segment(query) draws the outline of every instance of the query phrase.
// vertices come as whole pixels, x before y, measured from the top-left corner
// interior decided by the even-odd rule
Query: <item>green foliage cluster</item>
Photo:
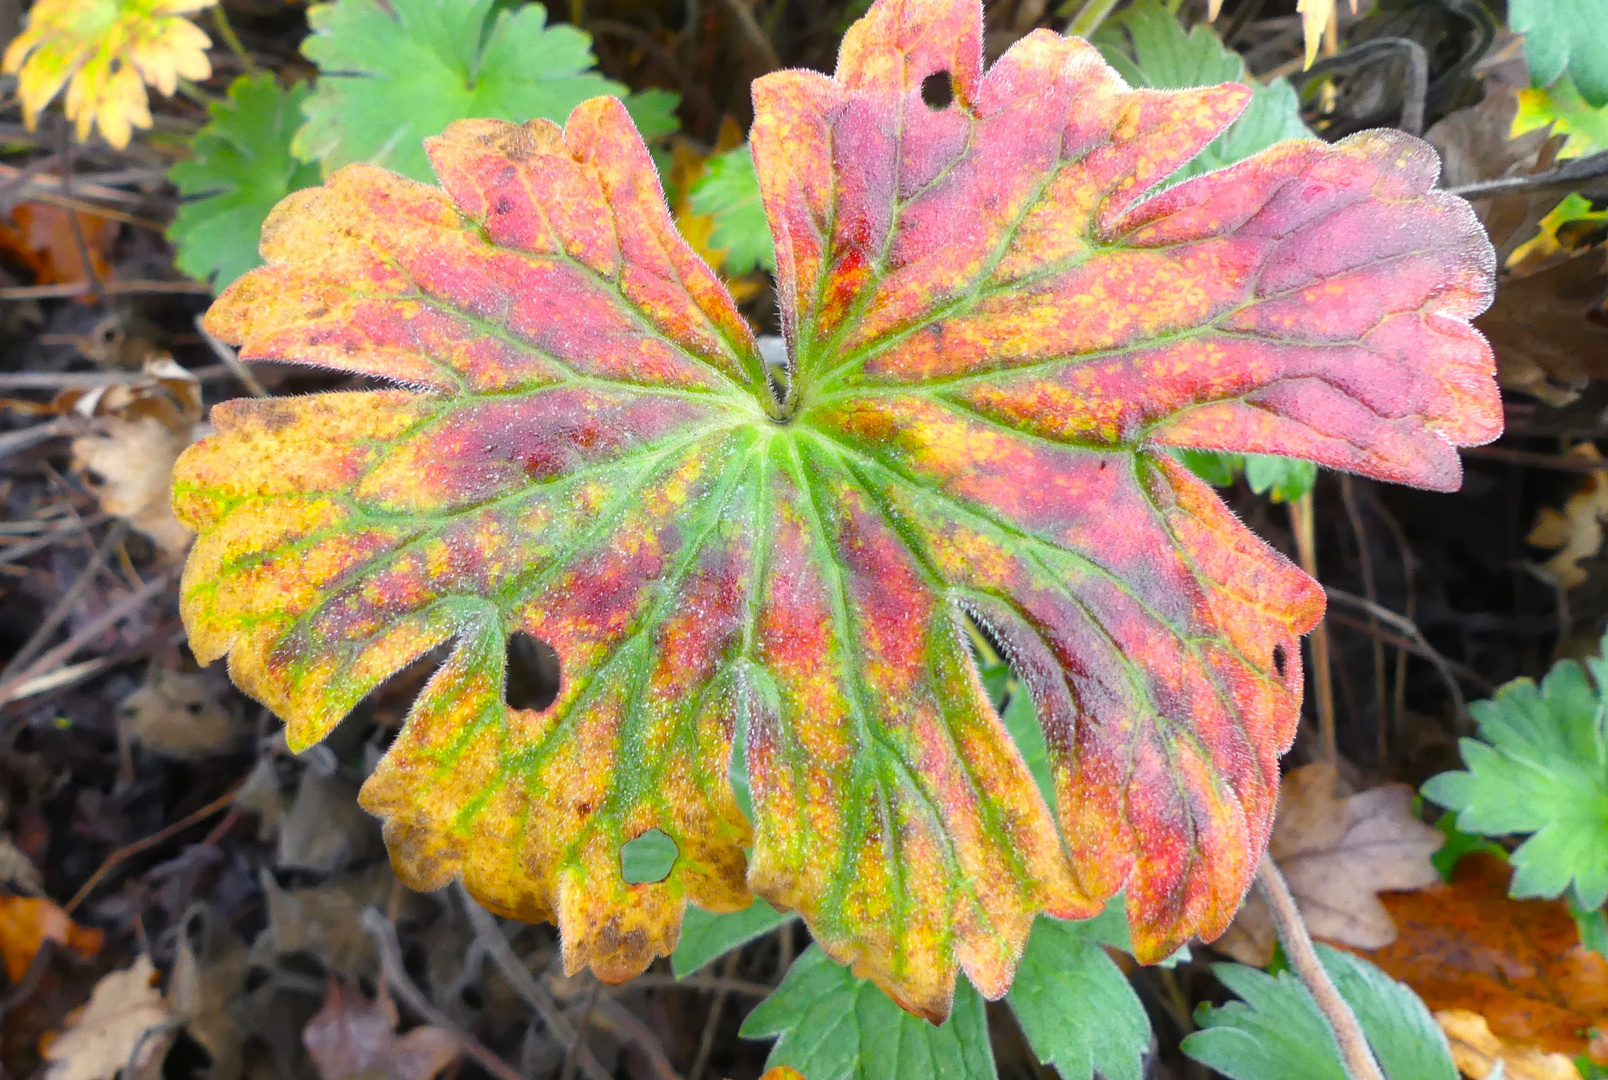
[[[676,131],[677,95],[656,88],[634,93],[597,73],[589,35],[570,25],[549,25],[542,4],[511,5],[490,0],[332,0],[309,9],[311,32],[301,49],[320,71],[313,83],[284,87],[263,74],[241,76],[209,110],[210,120],[190,142],[191,157],[174,166],[169,177],[191,201],[183,207],[169,231],[180,268],[220,289],[260,262],[256,248],[262,222],[277,200],[351,162],[376,163],[423,182],[434,182],[421,142],[460,118],[493,118],[519,122],[538,117],[561,122],[580,101],[606,94],[622,97],[638,127],[649,140]]]
[[[1608,897],[1608,709],[1608,663],[1601,654],[1582,665],[1572,660],[1559,661],[1539,685],[1525,677],[1501,686],[1494,699],[1470,706],[1479,737],[1460,740],[1466,770],[1436,775],[1423,788],[1424,797],[1456,813],[1456,827],[1466,833],[1491,837],[1526,836],[1510,856],[1514,871],[1509,891],[1513,897],[1557,897],[1567,894],[1587,937],[1601,924],[1601,910]]]

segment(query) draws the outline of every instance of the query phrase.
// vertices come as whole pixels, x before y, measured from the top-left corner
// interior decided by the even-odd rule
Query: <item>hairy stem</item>
[[[1341,996],[1322,965],[1289,888],[1272,858],[1265,855],[1259,867],[1257,881],[1270,910],[1281,942],[1291,965],[1310,993],[1335,1037],[1349,1080],[1386,1080],[1350,1007]]]

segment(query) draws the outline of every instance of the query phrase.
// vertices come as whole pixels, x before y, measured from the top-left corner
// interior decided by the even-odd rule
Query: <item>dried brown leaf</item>
[[[1420,889],[1439,880],[1429,857],[1444,843],[1444,836],[1412,814],[1412,789],[1404,784],[1385,785],[1341,799],[1334,767],[1319,762],[1290,771],[1281,781],[1280,804],[1268,852],[1282,870],[1313,936],[1360,948],[1377,948],[1395,937],[1395,926],[1377,895],[1380,891]],[[1276,936],[1271,917],[1259,893],[1250,894],[1227,934],[1214,945],[1240,961],[1264,967],[1271,959]]]
[[[1472,1011],[1455,1009],[1436,1012],[1435,1017],[1447,1037],[1456,1066],[1463,1075],[1475,1080],[1486,1080],[1500,1063],[1504,1069],[1506,1080],[1579,1080],[1580,1075],[1569,1058],[1563,1054],[1542,1052],[1533,1048],[1509,1045],[1491,1031],[1486,1018]]]
[[[460,1047],[458,1037],[447,1029],[425,1026],[397,1035],[398,1016],[395,1007],[383,992],[378,1000],[370,1001],[360,991],[332,980],[324,1007],[306,1026],[302,1039],[323,1080],[428,1080],[458,1057]]]
[[[88,1003],[70,1015],[63,1030],[43,1051],[50,1064],[44,1080],[114,1080],[133,1061],[135,1076],[129,1080],[146,1080],[158,1074],[160,1064],[172,1034],[156,1030],[168,1025],[173,1015],[153,982],[156,972],[149,958],[143,955],[128,969],[107,974],[96,986]]]

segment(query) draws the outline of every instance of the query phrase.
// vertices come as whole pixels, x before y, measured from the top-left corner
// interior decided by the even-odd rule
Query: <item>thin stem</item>
[[[1329,641],[1326,625],[1322,621],[1308,634],[1315,696],[1314,706],[1318,717],[1323,761],[1332,765],[1338,762]],[[1311,489],[1290,505],[1291,522],[1301,566],[1309,577],[1318,581],[1313,494]]]
[[[237,57],[248,74],[255,74],[259,70],[250,53],[243,46],[227,16],[222,3],[217,3],[211,9],[211,15],[216,28],[231,52]]]
[[[1070,36],[1088,37],[1102,24],[1116,6],[1118,0],[1085,0],[1083,6],[1071,20],[1066,29],[1066,34]],[[1067,14],[1071,8],[1070,2],[1061,9],[1061,15]]]
[[[1310,993],[1335,1037],[1349,1080],[1385,1080],[1354,1013],[1339,993],[1321,962],[1289,888],[1272,858],[1264,856],[1259,867],[1257,879],[1292,967]]]

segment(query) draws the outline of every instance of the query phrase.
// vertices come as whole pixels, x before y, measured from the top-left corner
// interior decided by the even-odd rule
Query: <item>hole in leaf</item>
[[[560,687],[560,663],[556,652],[547,644],[522,631],[516,631],[507,638],[506,650],[504,700],[510,708],[543,711],[556,700]]]
[[[630,884],[657,883],[668,877],[679,854],[679,849],[673,840],[661,830],[654,827],[621,847],[621,870],[625,881]]]
[[[1280,678],[1284,678],[1286,674],[1288,665],[1288,656],[1285,647],[1282,643],[1274,647],[1272,655],[1272,661],[1277,673]]]
[[[950,72],[940,71],[929,75],[923,81],[921,87],[921,96],[924,103],[930,110],[941,111],[948,108],[953,103],[953,90]]]

